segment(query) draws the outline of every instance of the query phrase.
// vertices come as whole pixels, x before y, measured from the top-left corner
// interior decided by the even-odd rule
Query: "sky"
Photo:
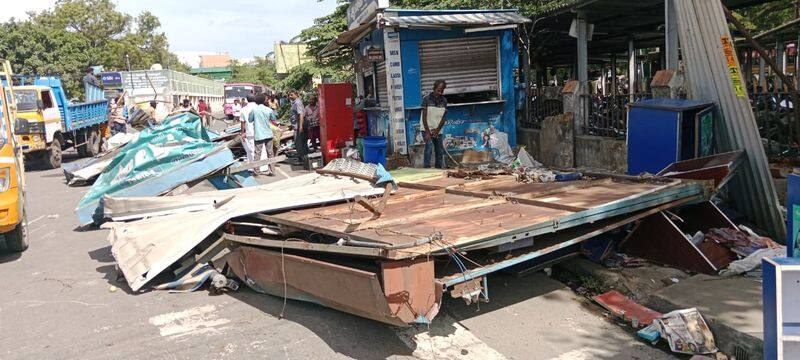
[[[161,20],[162,29],[168,37],[171,51],[177,54],[183,62],[196,67],[201,54],[229,53],[233,58],[248,60],[256,56],[263,56],[272,51],[276,41],[288,41],[303,29],[312,25],[315,18],[332,13],[336,5],[336,0],[324,0],[320,2],[316,0],[197,0],[189,1],[167,0],[116,0],[118,10],[135,16],[143,10],[149,10]],[[5,21],[12,17],[25,19],[28,11],[39,11],[52,7],[56,0],[25,0],[23,1],[9,1],[3,5],[3,11],[0,15],[0,21]]]

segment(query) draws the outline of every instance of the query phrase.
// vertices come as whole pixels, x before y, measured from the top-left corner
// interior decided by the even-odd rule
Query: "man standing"
[[[266,98],[263,94],[259,94],[255,99],[256,107],[252,109],[247,119],[254,124],[254,144],[255,148],[254,155],[255,161],[265,160],[269,158],[273,157],[273,148],[272,143],[273,133],[270,127],[270,121],[274,119],[275,115],[273,110],[265,105]],[[268,165],[268,176],[274,176],[274,164]],[[264,167],[256,169],[255,173],[258,175],[262,173]]]
[[[254,137],[254,122],[250,121],[250,115],[252,111],[256,106],[254,95],[247,95],[247,105],[242,108],[242,117],[240,122],[242,126],[243,138],[243,144],[246,154],[246,158],[248,162],[254,161],[254,152],[255,148]]]
[[[423,135],[425,140],[424,159],[424,167],[431,168],[431,153],[433,149],[435,159],[435,167],[440,169],[444,168],[443,159],[444,148],[441,135],[442,128],[445,122],[444,117],[446,113],[447,100],[443,94],[446,88],[446,82],[443,80],[438,80],[434,82],[433,91],[422,99],[422,110],[421,121],[424,131]]]
[[[232,110],[233,110],[233,115],[234,119],[239,120],[241,119],[242,112],[241,114],[242,105],[239,99],[235,99],[234,102]]]
[[[90,67],[89,67],[85,70],[85,74],[82,80],[82,81],[85,87],[88,84],[102,89],[103,87],[99,80],[95,77],[94,73],[94,69]]]
[[[304,110],[305,108],[299,94],[296,90],[290,92],[289,96],[292,102],[291,109],[291,117],[292,123],[295,127],[295,131],[294,146],[301,164],[305,164],[305,159],[308,152],[306,133],[306,124],[304,122]]]
[[[210,123],[207,118],[208,112],[207,104],[205,103],[204,99],[199,99],[198,102],[198,108],[197,108],[199,115],[201,118],[205,127],[208,128],[210,127]]]

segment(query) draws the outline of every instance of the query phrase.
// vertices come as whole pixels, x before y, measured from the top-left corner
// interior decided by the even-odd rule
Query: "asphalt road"
[[[400,329],[308,303],[288,300],[283,320],[278,318],[284,299],[257,294],[243,287],[236,293],[212,295],[206,290],[180,294],[157,291],[133,294],[117,275],[104,229],[80,230],[72,210],[88,188],[66,187],[61,170],[28,172],[30,249],[21,255],[0,250],[0,359],[154,359],[347,358],[370,359],[411,357],[449,359],[668,359],[672,356],[637,340],[630,329],[620,327],[605,318],[596,306],[577,296],[561,284],[539,273],[519,278],[507,275],[491,276],[488,282],[492,302],[469,306],[458,300],[447,297],[443,311],[430,327]],[[276,180],[294,173],[289,165],[280,165]]]

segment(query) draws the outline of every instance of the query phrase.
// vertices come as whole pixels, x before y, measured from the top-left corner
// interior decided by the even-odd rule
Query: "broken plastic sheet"
[[[161,194],[189,181],[197,179],[232,164],[234,160],[233,155],[225,145],[211,142],[208,132],[203,128],[199,117],[190,113],[183,113],[164,120],[163,124],[143,130],[133,142],[128,143],[106,168],[78,204],[76,211],[82,224],[88,224],[94,221],[99,222],[102,218],[102,205],[100,201],[104,195],[127,196],[152,196]]]
[[[137,291],[154,278],[188,253],[227,221],[233,218],[258,213],[282,211],[351,199],[358,195],[365,196],[375,196],[384,193],[384,188],[376,187],[368,181],[342,176],[322,175],[311,173],[283,180],[261,186],[188,195],[184,198],[216,196],[233,198],[219,206],[201,211],[191,211],[189,207],[177,210],[178,212],[163,216],[157,216],[127,223],[116,222],[103,224],[104,228],[111,229],[108,239],[112,246],[111,252],[132,290]],[[158,203],[154,205],[150,210],[157,211]],[[170,205],[159,201],[162,206]]]
[[[785,246],[781,246],[780,248],[765,248],[756,251],[744,258],[731,262],[726,269],[723,269],[720,273],[721,276],[734,276],[752,271],[760,267],[763,258],[769,258],[786,257],[787,251]]]
[[[77,186],[84,185],[91,182],[105,170],[121,150],[124,145],[138,137],[138,133],[134,134],[124,133],[118,133],[105,141],[104,145],[106,145],[108,149],[102,153],[90,158],[81,159],[70,163],[65,163],[61,166],[69,186]]]

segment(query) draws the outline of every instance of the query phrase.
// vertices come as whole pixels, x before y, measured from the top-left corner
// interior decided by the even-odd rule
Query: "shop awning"
[[[514,11],[508,10],[504,11],[487,11],[465,12],[450,14],[391,16],[384,17],[380,20],[382,26],[395,27],[427,27],[460,26],[469,27],[513,25],[530,22],[531,20]],[[353,44],[364,36],[377,25],[375,20],[355,28],[341,33],[321,51],[320,56],[326,56],[341,46]]]
[[[515,12],[506,11],[504,12],[487,12],[429,15],[407,16],[394,16],[384,17],[385,26],[413,27],[414,26],[489,26],[518,24],[530,22],[531,20]]]
[[[338,35],[337,37],[327,44],[325,48],[321,51],[320,56],[325,56],[343,45],[348,45],[354,43],[364,36],[365,36],[367,32],[372,30],[376,23],[376,19],[350,30],[344,32]]]

